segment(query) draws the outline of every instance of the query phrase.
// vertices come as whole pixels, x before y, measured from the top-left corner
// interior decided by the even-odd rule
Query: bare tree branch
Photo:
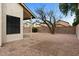
[[[51,9],[49,12],[45,12],[44,8],[40,8],[36,10],[36,12],[39,16],[37,17],[44,22],[44,25],[45,23],[48,27],[51,33],[54,33],[56,25],[56,17]]]

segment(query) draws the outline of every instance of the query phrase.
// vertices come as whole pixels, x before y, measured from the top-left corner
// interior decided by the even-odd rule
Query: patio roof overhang
[[[23,8],[23,20],[31,19],[32,18],[36,18],[36,16],[27,6],[23,3],[19,3]]]

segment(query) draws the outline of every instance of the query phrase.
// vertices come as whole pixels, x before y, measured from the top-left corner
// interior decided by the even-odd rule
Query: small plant
[[[32,27],[32,32],[38,32],[38,29],[36,27]]]

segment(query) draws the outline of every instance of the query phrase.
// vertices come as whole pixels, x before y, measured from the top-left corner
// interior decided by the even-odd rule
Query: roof
[[[59,21],[67,23],[69,24],[70,23],[63,20],[59,20],[56,22],[61,22]]]
[[[27,6],[23,3],[18,3],[24,8],[24,12],[28,11],[28,13],[33,17],[31,18],[36,18],[36,16]],[[24,20],[29,19],[32,17],[27,17],[29,18],[24,18]],[[23,15],[26,16],[28,15]]]
[[[68,26],[66,26],[62,24],[56,24],[56,27],[63,27],[61,26],[66,27],[70,27],[70,25]]]
[[[56,26],[61,26],[59,25],[66,27],[70,27],[70,24],[67,22],[62,20],[58,20],[56,23]]]

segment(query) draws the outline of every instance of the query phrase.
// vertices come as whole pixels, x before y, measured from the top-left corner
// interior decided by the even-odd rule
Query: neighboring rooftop
[[[56,22],[56,26],[59,27],[70,27],[71,26],[68,22],[61,20],[59,20]]]
[[[70,23],[63,20],[59,20],[56,22],[64,22],[69,24]]]

